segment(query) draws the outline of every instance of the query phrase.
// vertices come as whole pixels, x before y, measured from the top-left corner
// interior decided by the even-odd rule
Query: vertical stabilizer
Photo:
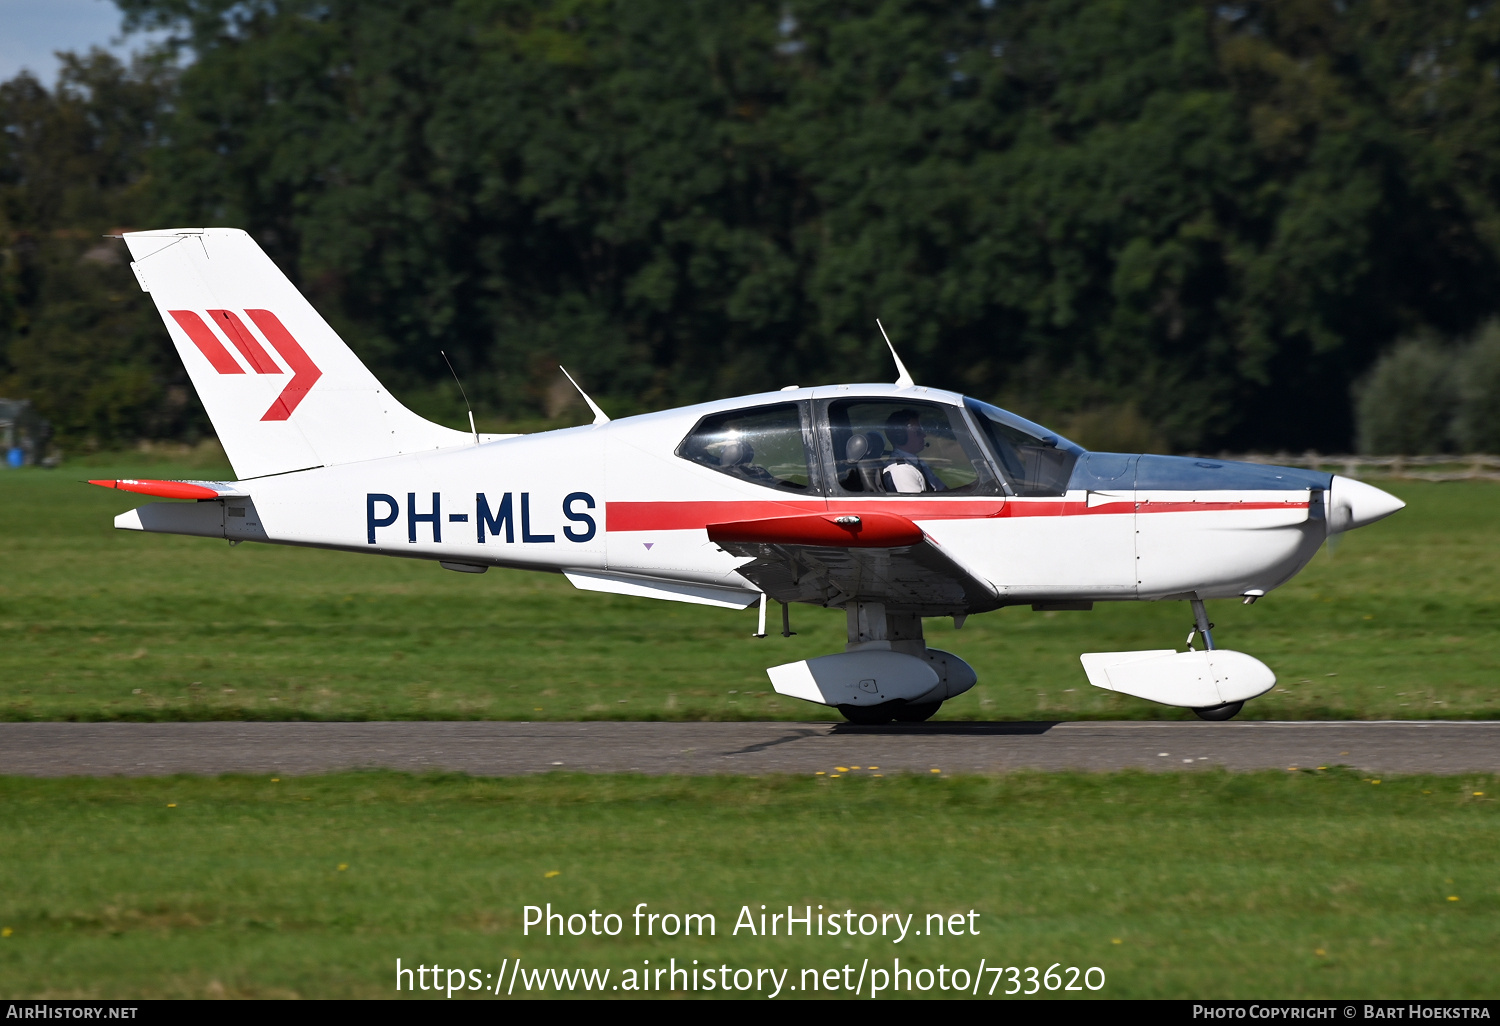
[[[166,229],[125,234],[137,279],[154,300],[237,475],[242,479],[471,443],[469,436],[421,418],[397,402],[250,237],[239,229]]]

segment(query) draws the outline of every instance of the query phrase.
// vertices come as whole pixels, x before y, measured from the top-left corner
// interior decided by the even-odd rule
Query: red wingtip
[[[212,499],[218,497],[218,492],[213,489],[187,482],[175,481],[122,479],[124,480],[89,480],[90,484],[157,497],[179,499]]]

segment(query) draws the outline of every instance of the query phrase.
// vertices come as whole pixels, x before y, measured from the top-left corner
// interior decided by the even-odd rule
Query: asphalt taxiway
[[[0,723],[0,774],[37,776],[259,773],[308,774],[358,768],[459,771],[488,777],[558,771],[660,774],[751,774],[831,772],[840,766],[895,772],[993,773],[1024,769],[1185,771],[1221,767],[1235,771],[1343,766],[1381,774],[1500,772],[1500,721],[1174,722],[1107,722],[933,723],[865,728],[839,722],[538,722]]]

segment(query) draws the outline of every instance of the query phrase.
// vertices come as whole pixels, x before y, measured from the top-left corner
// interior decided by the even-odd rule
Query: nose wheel
[[[1204,602],[1195,598],[1191,603],[1195,621],[1192,631],[1188,635],[1187,643],[1190,652],[1195,635],[1201,636],[1207,650],[1213,650],[1215,645],[1212,633],[1214,626],[1208,619]],[[1225,703],[1211,707],[1193,708],[1194,713],[1201,719],[1208,721],[1226,721],[1231,719],[1241,711],[1244,705],[1243,701]]]
[[[1243,701],[1202,708],[1194,708],[1193,712],[1201,719],[1208,721],[1226,721],[1231,719],[1240,712],[1244,705]]]

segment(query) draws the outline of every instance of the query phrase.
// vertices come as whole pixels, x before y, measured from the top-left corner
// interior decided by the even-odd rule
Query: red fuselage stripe
[[[776,518],[826,512],[828,507],[822,500],[792,500],[784,502],[754,501],[610,502],[606,504],[606,529],[614,531],[684,530],[705,528],[708,524]]]
[[[1280,509],[1308,509],[1307,500],[1288,502],[1163,501],[1153,500],[1111,502],[1090,507],[1086,502],[1061,500],[1009,501],[1001,505],[994,500],[891,500],[862,502],[835,499],[831,505],[815,499],[780,501],[751,500],[747,501],[613,502],[606,503],[606,529],[614,532],[705,529],[709,524],[788,517],[808,513],[890,513],[913,520],[942,520],[1154,513],[1242,511]]]

